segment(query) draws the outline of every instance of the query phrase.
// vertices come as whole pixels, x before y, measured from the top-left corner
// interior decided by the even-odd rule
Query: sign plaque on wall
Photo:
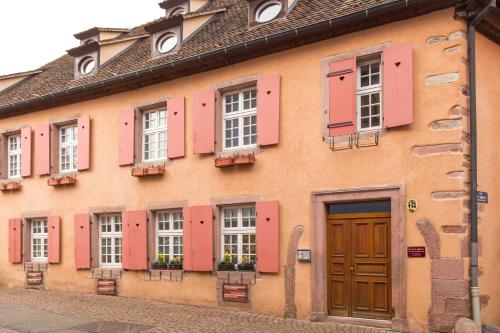
[[[408,247],[407,249],[407,253],[409,258],[422,258],[426,256],[426,248],[423,246],[415,246],[413,247]]]
[[[310,250],[306,249],[301,249],[297,250],[297,260],[301,262],[311,262],[311,254]]]
[[[417,211],[417,201],[413,199],[409,199],[407,205],[409,212],[413,212],[412,213]]]
[[[488,192],[484,192],[478,191],[477,194],[477,202],[480,203],[488,203]]]

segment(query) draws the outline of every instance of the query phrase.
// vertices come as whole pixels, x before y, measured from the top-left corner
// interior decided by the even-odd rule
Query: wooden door
[[[328,306],[330,315],[380,319],[391,319],[391,295],[390,214],[386,213],[363,213],[361,214],[347,214],[329,215],[327,226],[328,254],[327,258],[328,266]]]

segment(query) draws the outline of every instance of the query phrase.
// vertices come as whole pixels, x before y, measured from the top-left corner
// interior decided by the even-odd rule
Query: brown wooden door
[[[328,255],[328,306],[330,315],[382,319],[391,319],[391,283],[390,278],[391,274],[390,265],[390,213],[364,213],[362,214],[349,214],[329,215],[327,225]]]

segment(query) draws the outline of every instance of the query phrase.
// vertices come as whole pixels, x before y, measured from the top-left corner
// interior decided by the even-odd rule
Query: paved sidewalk
[[[329,323],[313,323],[305,321],[287,319],[250,313],[177,305],[159,302],[125,298],[94,295],[19,289],[0,289],[0,333],[49,333],[101,333],[142,332],[146,333],[163,332],[219,332],[230,333],[234,332],[285,333],[293,332],[372,333],[385,333],[389,331],[340,325]]]

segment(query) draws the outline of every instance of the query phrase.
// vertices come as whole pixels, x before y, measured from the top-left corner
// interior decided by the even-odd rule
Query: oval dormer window
[[[85,57],[80,61],[79,70],[82,75],[87,75],[91,73],[94,69],[96,64],[95,59],[91,57]]]
[[[282,2],[280,1],[266,1],[268,2],[264,2],[261,6],[260,5],[256,12],[256,19],[255,17],[256,22],[261,23],[265,23],[270,21],[276,18],[280,13],[282,9]]]
[[[185,9],[181,7],[178,7],[171,11],[171,12],[169,16],[170,17],[175,17],[173,16],[181,15],[185,14]]]
[[[176,35],[172,34],[166,34],[162,36],[158,39],[157,45],[157,51],[163,54],[167,53],[171,51],[176,47],[178,40]]]

